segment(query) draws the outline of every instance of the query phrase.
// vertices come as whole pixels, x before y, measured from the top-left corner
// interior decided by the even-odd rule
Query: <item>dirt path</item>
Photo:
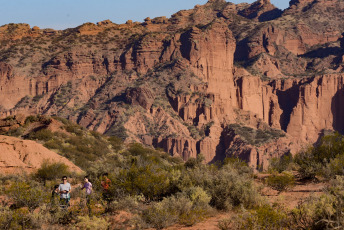
[[[326,183],[300,183],[298,182],[290,191],[282,192],[279,195],[277,191],[270,188],[266,187],[263,189],[262,194],[264,196],[272,203],[278,203],[289,210],[295,208],[300,202],[305,201],[308,197],[313,196],[319,196],[323,193],[323,189],[326,187]]]
[[[229,217],[233,214],[229,212],[227,213],[219,213],[212,217],[206,220],[196,224],[194,226],[188,227],[183,226],[179,225],[171,226],[173,227],[166,228],[166,230],[219,230],[218,224],[221,220],[229,218]]]

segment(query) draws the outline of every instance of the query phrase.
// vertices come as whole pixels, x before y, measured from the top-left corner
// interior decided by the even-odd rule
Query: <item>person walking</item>
[[[103,195],[103,200],[106,201],[107,205],[106,211],[107,210],[108,210],[111,200],[111,195],[109,190],[111,182],[111,181],[108,177],[108,173],[103,173],[102,178],[101,185],[103,190],[102,197]]]
[[[90,205],[92,190],[93,190],[92,188],[92,184],[89,180],[89,178],[90,177],[86,176],[84,178],[84,184],[82,188],[83,189],[85,189],[86,197],[86,205],[88,209],[90,216],[91,214],[91,209]]]
[[[71,186],[69,182],[68,184],[67,177],[68,176],[63,176],[62,178],[62,182],[59,186],[60,200],[60,205],[65,208],[69,207],[70,198]]]

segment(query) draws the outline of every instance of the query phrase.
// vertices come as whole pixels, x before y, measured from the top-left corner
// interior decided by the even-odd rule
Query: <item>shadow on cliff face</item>
[[[209,163],[210,164],[212,164],[218,162],[222,162],[226,157],[226,150],[230,144],[230,143],[232,140],[228,140],[228,138],[230,139],[230,137],[228,135],[228,130],[224,129],[223,129],[221,133],[220,140],[219,144],[216,147],[216,153],[214,157]],[[199,153],[199,146],[200,142],[198,142],[197,145],[197,150]]]
[[[275,9],[274,9],[270,11],[268,11],[262,14],[258,17],[259,22],[264,22],[273,20],[279,18],[282,14],[284,12],[277,8]]]
[[[190,55],[192,47],[192,43],[190,37],[191,39],[191,30],[190,30],[186,32],[182,34],[181,33],[180,42],[181,42],[180,51],[182,55],[182,57],[188,60],[190,60]]]
[[[343,54],[343,52],[342,48],[338,47],[323,47],[315,50],[310,51],[302,55],[301,56],[301,57],[308,58],[324,58],[333,55],[338,56]]]
[[[337,131],[342,134],[344,134],[344,88],[341,89],[337,91],[337,92],[332,99],[331,105],[331,109],[333,116],[333,129]]]
[[[294,107],[297,105],[299,97],[299,85],[294,84],[291,88],[290,88],[284,91],[278,90],[276,91],[278,98],[279,105],[283,112],[281,115],[280,119],[281,129],[286,132],[290,121],[290,117]]]

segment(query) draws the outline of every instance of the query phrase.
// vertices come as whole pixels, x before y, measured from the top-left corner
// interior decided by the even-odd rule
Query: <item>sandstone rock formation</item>
[[[68,118],[92,130],[163,148],[172,155],[180,156],[185,160],[202,153],[208,163],[220,160],[229,155],[242,157],[254,168],[267,168],[270,157],[277,157],[289,152],[296,153],[304,146],[315,143],[324,130],[344,131],[343,112],[343,58],[342,35],[344,28],[341,20],[344,15],[344,2],[337,0],[326,1],[290,0],[290,7],[282,12],[271,4],[269,0],[259,0],[251,4],[235,4],[220,0],[212,0],[203,5],[198,5],[193,9],[180,11],[168,18],[148,18],[142,23],[128,22],[120,26],[107,20],[97,24],[87,23],[74,29],[51,32],[26,25],[6,25],[0,28],[0,39],[7,44],[0,48],[0,114],[4,117],[18,113],[56,115]],[[239,124],[242,130],[250,130],[249,135],[257,134],[264,137],[261,141],[248,143],[241,134],[230,128],[234,124]],[[284,135],[269,135],[276,129],[280,130]],[[27,41],[36,45],[26,46]]]
[[[42,163],[46,160],[52,162],[61,162],[67,165],[71,171],[82,172],[82,170],[64,157],[63,157],[52,151],[33,141],[27,140],[22,140],[18,138],[0,135],[0,172],[5,174],[9,173],[13,173],[32,172],[40,167]]]

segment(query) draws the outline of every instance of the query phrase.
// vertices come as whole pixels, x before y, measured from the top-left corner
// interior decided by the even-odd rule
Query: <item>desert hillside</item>
[[[143,23],[129,21],[120,25],[107,20],[96,24],[86,23],[78,27],[59,31],[34,27],[24,24],[9,24],[0,26],[0,113],[3,118],[19,114],[40,114],[63,117],[78,123],[87,129],[156,147],[162,148],[170,154],[187,160],[201,153],[205,156],[206,162],[214,162],[233,155],[238,156],[257,169],[267,168],[269,159],[298,151],[303,147],[316,142],[328,131],[344,132],[343,81],[343,35],[344,27],[342,23],[344,2],[337,0],[292,0],[288,9],[281,11],[271,4],[269,0],[259,0],[251,4],[235,4],[221,0],[210,0],[204,5],[197,5],[193,9],[179,11],[170,17],[146,18]]]

